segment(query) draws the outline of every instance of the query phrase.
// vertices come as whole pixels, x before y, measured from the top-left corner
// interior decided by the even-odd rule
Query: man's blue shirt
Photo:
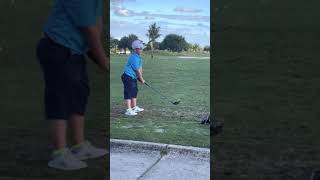
[[[52,39],[57,43],[71,49],[72,53],[79,54],[85,54],[88,49],[88,45],[84,34],[80,30],[81,27],[86,27],[90,26],[97,25],[98,16],[102,16],[102,0],[55,0],[54,7],[52,12],[44,29],[44,32]]]
[[[131,53],[128,58],[128,61],[124,68],[124,73],[133,78],[133,79],[137,79],[138,78],[137,75],[136,71],[140,68],[142,67],[142,60],[141,56],[136,53],[133,51],[131,51]]]

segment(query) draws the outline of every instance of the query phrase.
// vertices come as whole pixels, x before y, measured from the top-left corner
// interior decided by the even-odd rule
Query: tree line
[[[183,36],[175,34],[170,34],[166,35],[162,41],[163,42],[158,42],[157,39],[161,36],[160,31],[160,27],[155,24],[157,23],[154,23],[150,25],[148,30],[146,34],[149,40],[147,43],[144,43],[146,47],[145,50],[151,50],[152,58],[153,56],[153,51],[156,50],[165,50],[175,52],[187,51],[191,51],[195,52],[204,51],[209,52],[210,50],[210,46],[204,46],[203,48],[198,44],[196,44],[188,43]],[[133,41],[139,39],[137,35],[133,34],[129,34],[128,36],[124,36],[119,40],[111,36],[110,39],[110,47],[111,51],[117,52],[117,50],[123,49],[127,49],[131,50],[131,45]]]

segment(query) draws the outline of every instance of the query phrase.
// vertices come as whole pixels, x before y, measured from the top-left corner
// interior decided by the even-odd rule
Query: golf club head
[[[177,105],[181,102],[179,101],[175,101],[171,103],[174,105]]]

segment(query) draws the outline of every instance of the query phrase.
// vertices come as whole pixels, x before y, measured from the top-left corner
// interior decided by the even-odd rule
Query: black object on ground
[[[219,122],[215,122],[217,123],[211,123],[210,126],[210,131],[213,136],[215,136],[221,133],[222,133],[223,129],[223,123]]]
[[[210,129],[211,135],[215,136],[221,133],[222,133],[223,129],[223,123],[216,120],[212,118],[212,123],[210,120],[210,115],[206,117],[201,120],[201,124],[210,124]]]

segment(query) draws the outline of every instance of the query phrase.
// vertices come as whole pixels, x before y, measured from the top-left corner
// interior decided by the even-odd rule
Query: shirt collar
[[[140,57],[142,57],[134,51],[133,50],[131,51],[132,55],[134,55]]]

